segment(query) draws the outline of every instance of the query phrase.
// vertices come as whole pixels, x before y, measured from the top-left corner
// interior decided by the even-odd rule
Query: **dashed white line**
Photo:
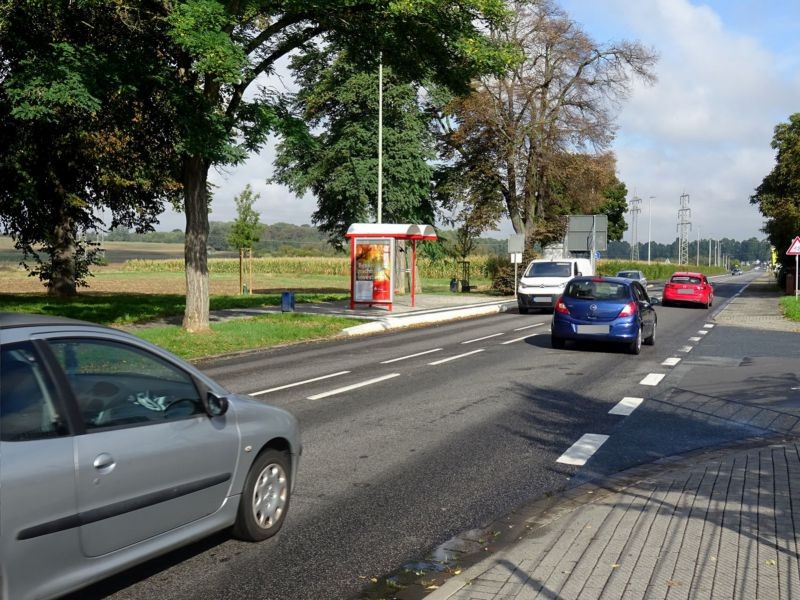
[[[505,345],[517,342],[531,338],[539,335],[543,335],[544,334],[540,334],[536,333],[538,334],[530,334],[526,336],[506,341],[501,343],[501,345]]]
[[[707,335],[708,333],[708,331],[706,330],[699,330],[697,333],[702,336]]]
[[[485,351],[483,349],[479,349],[470,352],[454,356],[449,357],[441,360],[428,363],[428,365],[435,366],[454,360]]]
[[[681,360],[681,358],[675,357],[670,357],[672,358],[668,358],[661,363],[664,366],[669,366],[671,367],[677,365]]]
[[[691,337],[690,336],[689,341],[695,342],[699,342],[702,338],[700,337]]]
[[[654,386],[658,385],[665,376],[665,374],[657,373],[650,373],[643,379],[640,382],[641,385]]]
[[[395,373],[372,379],[348,386],[336,389],[326,392],[310,396],[306,399],[313,400],[317,400],[363,387],[390,379],[399,376],[399,373]]]
[[[716,325],[712,324],[707,324],[709,323],[705,324],[704,323],[704,328],[710,329],[714,327]]]
[[[461,344],[468,344],[496,337],[503,335],[504,335],[504,332],[500,332],[502,333],[497,333],[478,338],[466,341],[461,342]]]
[[[621,401],[610,410],[608,414],[627,416],[631,414],[643,401],[643,398],[633,397],[624,397]]]
[[[609,437],[608,435],[594,434],[585,434],[576,442],[563,454],[558,458],[556,462],[572,465],[580,466],[584,465],[587,461],[602,445]]]
[[[339,372],[314,378],[280,386],[256,392],[249,393],[250,396],[256,396],[270,393],[281,390],[287,389],[314,382],[350,373],[350,371],[343,371]]]
[[[536,327],[542,326],[546,323],[537,323],[535,324],[526,326],[518,328],[515,328],[514,331],[520,331]]]
[[[421,356],[440,351],[443,349],[441,348],[437,348],[435,349],[429,350],[405,356],[383,361],[379,364],[388,364],[416,357]]]
[[[688,346],[683,346],[680,348],[679,349],[680,352],[686,352],[684,353],[692,352],[690,351],[694,348],[691,346],[690,346],[686,345]]]

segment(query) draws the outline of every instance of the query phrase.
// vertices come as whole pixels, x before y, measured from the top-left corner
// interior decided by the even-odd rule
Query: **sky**
[[[559,0],[559,4],[599,45],[621,40],[637,40],[656,51],[660,58],[655,68],[658,80],[653,86],[634,80],[631,93],[618,113],[616,139],[612,147],[617,157],[617,174],[629,190],[628,201],[635,195],[642,199],[637,241],[669,243],[676,238],[680,196],[688,193],[691,225],[690,240],[727,237],[735,239],[762,238],[763,219],[748,198],[773,166],[775,154],[770,145],[775,126],[800,110],[800,3],[796,0],[636,0]],[[236,215],[233,199],[248,182],[260,196],[254,207],[264,223],[310,224],[316,205],[313,197],[298,198],[283,186],[266,183],[273,173],[274,141],[240,167],[210,173],[215,187],[210,220],[233,221]],[[184,228],[184,216],[170,212],[163,215],[158,230]],[[493,237],[505,237],[514,232],[505,221]],[[631,242],[630,229],[623,239]],[[287,85],[285,77],[275,85]]]

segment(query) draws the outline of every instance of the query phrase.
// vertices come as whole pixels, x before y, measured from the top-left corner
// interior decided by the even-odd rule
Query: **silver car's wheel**
[[[257,457],[248,474],[242,494],[234,530],[236,537],[250,541],[259,541],[270,537],[279,531],[285,518],[290,498],[290,481],[288,460],[286,454],[273,450],[267,450]]]

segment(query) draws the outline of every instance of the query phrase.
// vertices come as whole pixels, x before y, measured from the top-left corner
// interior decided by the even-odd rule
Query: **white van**
[[[530,308],[552,310],[556,301],[561,295],[567,282],[574,277],[583,275],[588,276],[594,275],[590,259],[580,258],[566,258],[557,260],[537,259],[530,263],[520,279],[517,296],[520,314],[527,314]]]

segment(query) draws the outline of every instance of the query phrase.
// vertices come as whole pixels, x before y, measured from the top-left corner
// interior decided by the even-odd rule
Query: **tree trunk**
[[[184,161],[184,199],[186,220],[185,253],[186,303],[183,326],[188,332],[200,332],[209,330],[209,290],[207,244],[209,232],[207,186],[208,163],[200,157],[187,157]]]
[[[75,240],[76,234],[73,222],[68,216],[62,214],[61,221],[53,233],[53,253],[51,258],[52,264],[51,276],[47,283],[48,295],[65,298],[75,296],[77,292],[75,274],[76,270],[75,257]]]

